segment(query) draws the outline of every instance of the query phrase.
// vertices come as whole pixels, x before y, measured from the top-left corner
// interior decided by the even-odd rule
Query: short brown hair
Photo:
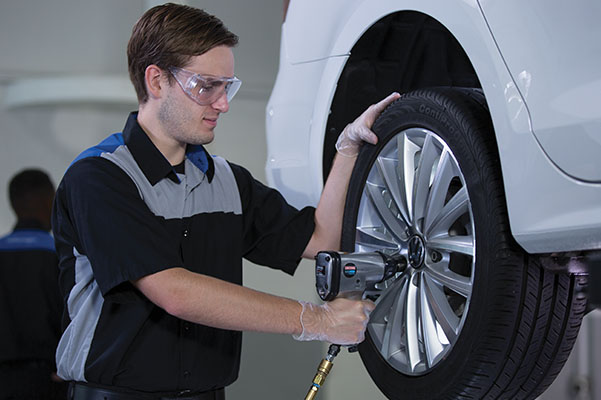
[[[191,57],[203,54],[215,47],[222,45],[233,47],[238,44],[238,37],[227,29],[218,18],[199,9],[184,5],[168,3],[151,8],[145,12],[133,27],[132,33],[127,49],[129,75],[137,94],[138,100],[142,105],[149,99],[145,84],[145,71],[148,66],[153,64],[164,70],[171,66],[182,67],[189,61]],[[169,74],[169,82],[172,83],[172,78]]]

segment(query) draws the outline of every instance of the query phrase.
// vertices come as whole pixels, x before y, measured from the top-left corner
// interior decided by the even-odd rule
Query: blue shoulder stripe
[[[41,250],[55,252],[55,245],[53,237],[46,231],[34,229],[19,229],[6,236],[0,238],[0,251],[18,251]]]
[[[103,153],[111,153],[115,151],[119,146],[124,145],[124,139],[122,133],[115,133],[105,139],[97,145],[93,147],[89,148],[78,155],[73,161],[70,166],[80,160],[86,158],[99,156]]]

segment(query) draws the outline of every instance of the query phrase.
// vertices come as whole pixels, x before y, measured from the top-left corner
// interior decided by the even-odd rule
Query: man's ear
[[[145,83],[149,98],[160,98],[162,94],[162,89],[164,84],[167,84],[167,80],[161,79],[164,77],[165,71],[153,64],[151,64],[146,68],[145,73]]]

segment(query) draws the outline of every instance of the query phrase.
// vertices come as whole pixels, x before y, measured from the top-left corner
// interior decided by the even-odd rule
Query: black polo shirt
[[[58,286],[58,262],[52,236],[36,220],[19,220],[11,233],[0,238],[0,363],[20,361],[42,361],[54,366],[54,355],[60,335],[60,323],[62,308],[62,300]]]
[[[187,390],[204,391],[229,385],[238,377],[241,341],[241,332],[213,328],[184,321],[170,315],[143,296],[130,282],[147,275],[173,267],[180,267],[237,284],[242,284],[242,258],[293,274],[314,229],[314,208],[299,211],[288,205],[279,193],[254,180],[248,171],[219,157],[210,157],[202,146],[189,146],[184,166],[185,174],[178,174],[148,138],[137,122],[137,113],[132,113],[122,133],[112,135],[96,146],[83,152],[69,167],[58,188],[53,215],[53,227],[60,264],[62,289],[67,300],[63,334],[57,350],[58,374],[65,379],[124,389],[167,394]]]

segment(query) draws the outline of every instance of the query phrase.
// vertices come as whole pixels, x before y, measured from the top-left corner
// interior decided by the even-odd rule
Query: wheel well
[[[355,44],[340,77],[330,110],[324,141],[323,166],[323,176],[324,182],[330,170],[335,153],[334,145],[340,132],[369,106],[395,90],[401,93],[421,88],[439,86],[481,87],[480,83],[468,57],[457,40],[443,25],[431,17],[422,13],[413,11],[403,11],[388,15],[371,26]]]

